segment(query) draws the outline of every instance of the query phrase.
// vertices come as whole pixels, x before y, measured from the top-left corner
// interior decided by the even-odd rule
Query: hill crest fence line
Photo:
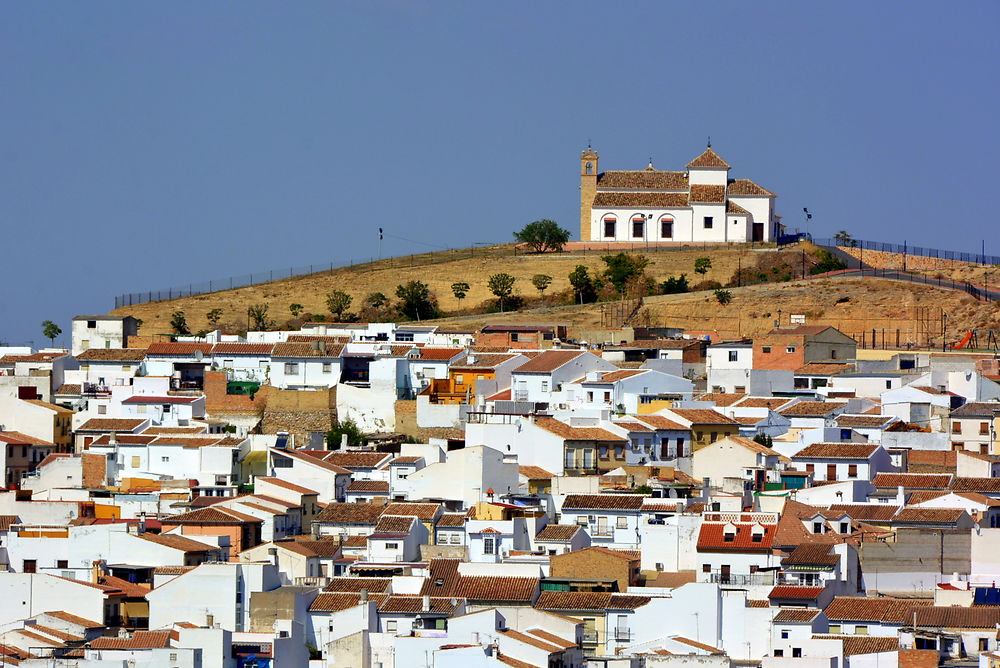
[[[205,294],[342,269],[368,266],[373,269],[405,268],[438,264],[473,257],[509,257],[526,254],[524,250],[519,250],[516,244],[493,244],[461,249],[452,249],[398,256],[382,259],[371,257],[289,267],[175,286],[170,288],[121,294],[115,297],[115,308]],[[1000,265],[1000,256],[986,255],[854,239],[844,242],[833,239],[813,238],[813,243],[822,246],[841,246],[966,262],[971,264]],[[774,244],[710,244],[680,243],[672,245],[615,242],[600,246],[592,243],[590,248],[573,250],[565,254],[586,256],[618,252],[661,253],[723,247],[745,246],[749,248],[774,247]],[[798,240],[789,238],[786,245],[793,245]]]

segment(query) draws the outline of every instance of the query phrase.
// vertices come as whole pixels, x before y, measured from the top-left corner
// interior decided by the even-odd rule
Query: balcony
[[[588,645],[592,646],[598,644],[598,634],[596,630],[584,630],[582,633],[582,645]]]
[[[331,582],[331,578],[327,576],[308,576],[304,577],[294,577],[294,586],[305,587],[324,587]]]
[[[774,586],[777,582],[776,572],[772,571],[746,574],[730,573],[725,573],[718,571],[713,571],[710,575],[709,582],[724,585],[749,586]]]
[[[614,640],[618,642],[629,642],[633,639],[633,634],[630,629],[624,628],[616,628],[614,631]]]

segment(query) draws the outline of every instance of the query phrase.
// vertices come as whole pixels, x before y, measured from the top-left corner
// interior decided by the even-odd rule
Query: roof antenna
[[[710,148],[711,148],[711,138],[712,137],[708,136],[707,143],[707,147]]]
[[[591,144],[591,140],[592,139],[588,138],[588,149],[590,149],[592,148]]]

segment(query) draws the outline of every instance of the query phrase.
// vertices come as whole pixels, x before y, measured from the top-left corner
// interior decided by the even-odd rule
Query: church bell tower
[[[580,216],[580,241],[591,241],[591,229],[592,207],[597,191],[598,169],[598,153],[589,146],[581,153],[580,170],[580,177],[581,181],[580,190],[581,199]]]

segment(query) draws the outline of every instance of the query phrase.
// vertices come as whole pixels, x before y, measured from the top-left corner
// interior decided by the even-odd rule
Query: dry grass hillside
[[[888,341],[895,344],[895,330],[900,329],[899,340],[902,345],[911,342],[917,345],[941,344],[941,310],[948,314],[948,341],[957,341],[971,328],[1000,328],[1000,303],[982,303],[965,294],[924,285],[873,279],[847,278],[801,281],[730,289],[734,299],[727,305],[721,306],[710,292],[648,297],[642,310],[632,322],[636,325],[669,326],[700,330],[716,330],[725,338],[756,335],[770,330],[780,313],[781,322],[787,325],[791,314],[805,315],[808,324],[827,324],[859,338],[863,331],[870,341],[872,328],[877,329],[880,343],[884,329]],[[599,332],[601,320],[599,304],[580,307],[563,307],[506,315],[502,319],[509,322],[565,322],[579,336],[591,339],[602,335],[613,341],[613,335]],[[500,320],[497,314],[439,320],[442,325],[472,328]]]
[[[491,273],[506,272],[516,276],[515,293],[531,297],[538,296],[529,279],[536,274],[547,274],[554,278],[546,293],[550,294],[569,289],[568,275],[578,265],[586,265],[592,274],[603,272],[602,252],[595,251],[537,255],[514,254],[514,246],[500,246],[495,248],[434,253],[406,258],[396,258],[229,290],[119,308],[112,312],[117,315],[132,315],[143,321],[142,333],[146,335],[170,333],[171,312],[183,310],[192,331],[210,328],[204,315],[214,308],[223,308],[222,323],[245,323],[247,308],[252,305],[268,304],[270,317],[280,324],[290,317],[289,304],[303,304],[307,313],[328,314],[324,298],[331,290],[342,290],[353,296],[352,311],[359,308],[364,297],[373,292],[382,292],[394,300],[396,286],[413,278],[427,283],[436,296],[440,308],[444,314],[474,307],[491,298],[486,282]],[[652,249],[647,255],[651,262],[646,272],[658,281],[686,272],[692,284],[705,279],[727,283],[739,266],[755,265],[758,255],[772,251],[733,246],[708,248]],[[694,274],[694,259],[704,256],[712,258],[713,267],[704,277]],[[457,281],[469,282],[471,289],[462,303],[453,296],[450,286]]]

